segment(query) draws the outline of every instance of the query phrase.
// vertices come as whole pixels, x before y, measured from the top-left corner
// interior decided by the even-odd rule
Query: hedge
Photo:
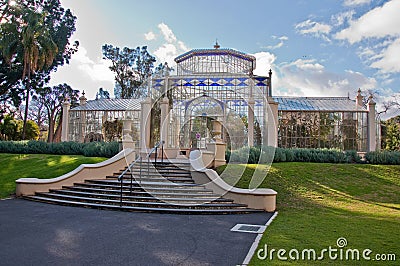
[[[83,155],[87,157],[105,157],[109,158],[113,156],[119,152],[119,142],[97,142],[83,143],[71,142],[49,143],[41,141],[32,141],[0,141],[0,153],[28,154],[45,154],[68,155]]]
[[[360,163],[383,164],[400,164],[400,152],[391,152],[387,151],[371,152],[366,153],[365,159],[363,161],[356,151],[343,151],[331,149],[310,149],[296,148],[288,149],[284,148],[262,147],[244,147],[233,151],[227,151],[226,156],[226,160],[230,162],[244,163],[257,164],[255,163],[278,162],[306,162],[329,163]]]

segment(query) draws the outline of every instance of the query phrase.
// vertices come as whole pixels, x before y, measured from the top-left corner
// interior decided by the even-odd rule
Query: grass
[[[15,192],[16,185],[15,180],[22,178],[42,178],[44,179],[57,177],[71,171],[82,164],[86,164],[97,163],[105,160],[107,158],[95,157],[87,157],[76,155],[54,155],[32,154],[23,155],[21,154],[0,154],[0,198],[4,198],[8,197]]]
[[[266,176],[260,187],[271,188],[278,192],[277,203],[278,216],[264,233],[257,250],[251,261],[251,265],[293,265],[324,265],[329,264],[352,265],[398,265],[400,257],[400,166],[343,164],[297,163],[277,163],[272,165],[267,175],[268,167],[260,164],[259,168]],[[367,248],[373,251],[369,257],[374,258],[375,254],[396,254],[397,262],[360,261],[330,260],[329,255],[325,253],[325,260],[319,261],[300,260],[284,261],[278,260],[276,251],[271,261],[268,257],[263,261],[257,257],[257,251],[267,245],[269,251],[283,249],[287,250],[286,257],[291,249],[296,249],[300,252],[304,249],[315,249],[318,257],[322,249],[331,247],[337,249],[336,242],[339,237],[346,238],[348,245],[342,250],[357,249],[361,252]],[[242,172],[241,178],[235,186],[244,188],[248,187],[252,175],[256,169],[256,165],[230,165],[227,169],[223,166],[217,169],[224,179],[231,183]]]

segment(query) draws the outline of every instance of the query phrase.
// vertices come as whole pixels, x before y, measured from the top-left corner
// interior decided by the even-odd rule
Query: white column
[[[377,147],[377,133],[376,114],[376,104],[373,100],[372,94],[369,98],[368,105],[368,151],[375,151]]]
[[[267,126],[267,144],[268,146],[277,147],[278,145],[278,103],[274,101],[272,97],[268,97],[268,104],[269,108],[267,108],[267,125],[264,126]]]
[[[358,108],[363,107],[363,96],[361,94],[361,89],[358,89],[356,99],[356,107]]]
[[[164,141],[166,147],[168,147],[169,143],[168,142],[169,122],[169,99],[166,97],[165,97],[161,100],[160,105],[161,112],[160,127],[160,140],[163,141]]]
[[[150,97],[148,97],[143,101],[141,103],[141,111],[140,132],[140,150],[143,152],[147,152],[147,149],[150,148],[150,142],[151,122],[151,109],[152,101]]]
[[[123,149],[127,149],[129,148],[134,150],[135,148],[135,144],[133,140],[131,135],[132,129],[132,118],[128,117],[125,117],[127,118],[123,120],[122,141]]]
[[[254,99],[250,99],[248,102],[248,146],[252,147],[253,145],[254,147],[254,106],[255,102]]]
[[[70,103],[68,99],[69,98],[66,98],[62,105],[63,111],[62,122],[62,126],[61,141],[68,141],[69,122],[69,112],[71,104]]]

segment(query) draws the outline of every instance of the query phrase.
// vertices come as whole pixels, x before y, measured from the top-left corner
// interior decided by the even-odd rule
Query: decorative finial
[[[214,46],[215,49],[219,49],[220,47],[219,43],[218,45],[218,41],[216,38],[216,42]]]

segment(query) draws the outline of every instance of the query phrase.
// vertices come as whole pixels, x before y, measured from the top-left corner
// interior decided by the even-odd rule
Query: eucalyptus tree
[[[72,89],[69,85],[64,83],[51,87],[46,87],[41,90],[38,94],[34,96],[35,101],[42,103],[45,108],[47,113],[48,127],[48,137],[47,141],[51,143],[55,138],[57,133],[56,126],[58,120],[58,129],[62,123],[62,104],[66,98],[70,99],[71,103],[75,103],[78,101],[78,97],[79,91]]]
[[[146,91],[144,87],[146,81],[151,74],[156,60],[147,50],[147,46],[139,47],[133,49],[126,47],[121,49],[112,45],[106,44],[102,46],[103,54],[103,59],[110,60],[112,65],[108,68],[115,73],[115,86],[114,93],[116,98],[140,98],[145,96]]]
[[[22,0],[13,2],[16,4],[10,5],[11,1],[8,1],[0,7],[3,20],[0,26],[1,35],[0,44],[0,96],[8,101],[10,97],[16,106],[24,99],[26,108],[25,107],[24,125],[26,125],[27,113],[29,109],[29,100],[30,94],[38,88],[42,87],[49,81],[51,71],[56,71],[59,66],[69,63],[72,54],[76,52],[79,44],[78,42],[71,44],[69,38],[75,30],[75,24],[76,18],[69,9],[65,10],[61,5],[59,0]]]

